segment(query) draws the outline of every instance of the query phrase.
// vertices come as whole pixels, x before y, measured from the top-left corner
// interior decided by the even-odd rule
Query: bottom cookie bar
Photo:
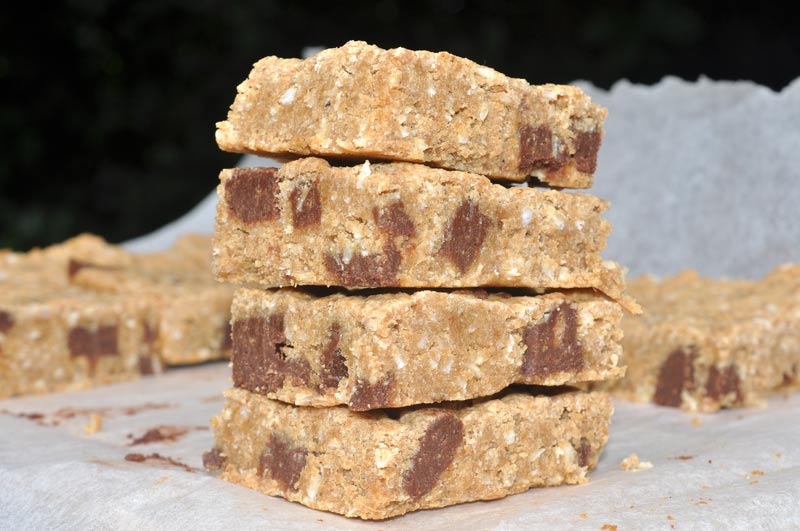
[[[627,377],[617,382],[598,384],[622,398],[676,407],[690,411],[712,412],[721,408],[750,406],[764,403],[768,395],[778,389],[797,386],[800,363],[800,266],[782,266],[759,281],[706,279],[690,271],[659,282],[646,276],[629,282],[630,293],[643,305],[645,312],[642,316],[626,315],[623,319],[623,360],[628,366]]]
[[[530,389],[514,389],[492,398],[436,406],[357,412],[341,407],[317,408],[288,405],[242,389],[226,391],[227,402],[221,414],[212,419],[216,447],[203,458],[209,468],[222,468],[221,478],[272,495],[281,496],[313,508],[365,519],[384,519],[418,509],[441,507],[471,501],[496,499],[534,487],[583,483],[607,440],[612,406],[606,393],[572,391],[550,396],[534,395]]]

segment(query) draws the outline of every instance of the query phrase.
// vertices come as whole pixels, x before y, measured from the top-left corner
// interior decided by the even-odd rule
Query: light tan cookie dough
[[[97,385],[133,379],[141,374],[153,374],[162,371],[161,361],[157,351],[154,331],[157,324],[157,313],[152,305],[134,298],[94,294],[86,291],[68,287],[55,290],[46,283],[39,285],[29,285],[0,283],[0,394],[0,398],[23,394],[83,389]]]
[[[322,159],[306,158],[286,164],[279,170],[264,167],[222,171],[214,243],[214,269],[218,280],[271,287],[302,285],[334,285],[348,287],[465,287],[488,286],[546,288],[595,288],[615,299],[624,300],[624,281],[619,265],[599,257],[611,228],[602,215],[608,203],[592,196],[523,187],[508,188],[493,184],[482,176],[405,163],[371,164],[352,167],[332,167]]]
[[[578,87],[553,85],[531,86],[525,80],[506,77],[492,69],[446,53],[399,49],[385,50],[354,40],[339,48],[325,50],[306,60],[267,57],[256,63],[247,80],[240,84],[226,121],[217,124],[216,141],[223,150],[276,157],[314,156],[416,162],[449,169],[461,170],[507,180],[524,181],[529,175],[555,187],[586,188],[592,184],[606,110],[593,102]]]
[[[173,248],[160,253],[144,254],[131,253],[96,236],[84,234],[52,246],[23,253],[0,250],[0,291],[21,288],[48,301],[58,297],[61,292],[81,294],[86,291],[85,298],[101,300],[111,293],[121,300],[127,299],[151,307],[155,319],[151,327],[154,347],[164,363],[175,364],[194,363],[230,357],[230,305],[235,288],[220,284],[213,279],[210,266],[211,236],[189,235],[178,240]]]
[[[210,236],[190,235],[179,240],[173,248],[163,252],[147,254],[127,254],[125,260],[111,266],[95,262],[91,256],[84,256],[79,264],[71,262],[71,282],[89,289],[141,297],[151,298],[159,311],[159,322],[156,330],[159,350],[165,363],[172,365],[196,363],[230,357],[230,307],[234,288],[215,281],[210,271],[211,241]]]
[[[623,317],[623,362],[628,366],[626,378],[610,384],[618,397],[640,401],[649,401],[690,411],[710,412],[725,407],[738,407],[763,404],[769,394],[782,387],[797,386],[800,361],[800,266],[782,266],[759,281],[705,279],[690,271],[659,282],[646,276],[629,282],[630,293],[644,306],[644,315]]]
[[[203,458],[209,467],[222,467],[221,478],[272,495],[281,496],[314,508],[366,519],[383,519],[418,509],[440,507],[471,501],[496,499],[535,487],[586,482],[586,473],[595,466],[607,438],[612,407],[606,393],[570,392],[553,396],[535,396],[522,391],[470,403],[451,403],[446,407],[427,407],[357,413],[344,407],[318,408],[292,406],[238,388],[226,392],[227,402],[221,414],[212,419],[216,447]]]
[[[537,296],[488,295],[484,292],[445,292],[423,291],[362,296],[338,294],[318,297],[294,290],[267,291],[245,288],[237,292],[233,305],[233,382],[237,386],[297,405],[324,406],[347,404],[351,409],[362,410],[466,399],[491,395],[515,383],[557,385],[621,377],[625,371],[616,364],[621,353],[619,321],[623,312],[617,303],[595,295],[555,293]]]

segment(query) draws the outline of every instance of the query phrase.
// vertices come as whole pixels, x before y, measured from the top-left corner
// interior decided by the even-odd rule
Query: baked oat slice
[[[382,519],[425,508],[441,507],[470,501],[497,499],[535,487],[583,483],[607,440],[612,406],[606,393],[569,392],[552,396],[538,396],[522,391],[469,403],[451,403],[446,406],[355,412],[344,407],[314,408],[293,406],[240,389],[227,390],[224,410],[212,420],[216,447],[203,458],[208,465],[222,468],[221,478],[318,509],[365,519]]]
[[[640,316],[624,316],[623,362],[627,365],[627,377],[611,384],[613,393],[622,398],[655,403],[691,411],[711,412],[725,407],[742,407],[763,404],[771,393],[784,388],[797,387],[800,362],[800,266],[781,266],[759,281],[715,280],[701,277],[691,271],[660,281],[647,277],[639,278],[629,283],[630,292],[643,305],[645,313]]]
[[[355,411],[466,399],[492,395],[515,383],[553,386],[622,377],[625,370],[616,364],[621,353],[619,323],[622,311],[618,304],[598,295],[554,293],[538,296],[511,296],[481,292],[436,292],[388,293],[363,296],[338,294],[317,296],[291,289],[275,291],[240,289],[235,296],[232,309],[234,385],[290,403],[309,406],[347,405]]]
[[[444,52],[413,51],[401,48],[386,50],[356,40],[338,48],[325,50],[306,60],[266,57],[256,63],[247,80],[240,84],[226,121],[217,124],[216,142],[223,150],[275,157],[315,156],[354,159],[397,160],[471,172],[505,180],[523,181],[532,176],[553,187],[586,188],[592,183],[607,110],[592,102],[578,87],[554,85],[530,86],[525,80],[508,77],[492,69]]]
[[[611,228],[602,215],[608,206],[606,201],[587,195],[523,187],[506,187],[494,184],[482,176],[406,163],[368,164],[337,168],[319,158],[306,158],[288,163],[281,168],[242,168],[222,171],[214,239],[213,268],[219,281],[275,287],[302,285],[335,285],[350,288],[387,287],[468,287],[491,286],[542,288],[594,288],[634,309],[635,303],[625,298],[623,276],[619,265],[599,257]]]
[[[46,285],[4,285],[0,293],[0,399],[23,394],[83,389],[98,385],[133,379],[142,374],[147,375],[162,372],[161,359],[157,351],[154,331],[157,324],[157,313],[154,307],[146,302],[128,297],[100,295],[72,288],[64,288],[55,291]]]
[[[126,253],[117,263],[98,260],[90,254],[72,255],[68,266],[71,283],[90,290],[151,299],[158,310],[159,319],[155,329],[158,349],[165,363],[172,365],[189,364],[230,357],[230,307],[234,288],[216,282],[211,273],[211,237],[203,235],[188,235],[178,240],[174,247],[162,252],[146,254]]]

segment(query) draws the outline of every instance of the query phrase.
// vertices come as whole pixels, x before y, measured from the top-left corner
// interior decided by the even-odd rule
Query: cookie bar
[[[336,294],[317,296],[291,289],[276,291],[241,289],[235,295],[232,310],[234,385],[290,403],[311,406],[347,405],[355,411],[489,396],[515,383],[557,385],[621,377],[625,370],[616,365],[621,352],[619,323],[622,311],[619,305],[602,297],[578,293],[512,297],[478,291],[449,293],[430,291],[377,294],[365,296]]]
[[[352,167],[333,167],[317,157],[290,162],[281,168],[244,168],[222,171],[215,231],[213,267],[218,280],[274,287],[301,285],[334,285],[348,287],[463,287],[492,286],[546,288],[596,288],[615,299],[624,299],[622,273],[618,265],[599,256],[611,227],[601,214],[608,207],[605,201],[586,195],[522,187],[503,188],[481,176],[406,163],[368,164]]]
[[[172,365],[196,363],[230,356],[230,308],[234,288],[215,282],[210,272],[211,240],[209,236],[191,235],[179,240],[172,249],[160,253],[144,254],[125,253],[122,258],[115,261],[104,260],[91,253],[73,254],[67,267],[71,283],[91,290],[152,299],[159,312],[159,322],[155,329],[159,351],[165,363]]]
[[[360,42],[350,42],[339,48],[325,50],[306,60],[267,57],[256,63],[247,80],[240,84],[226,121],[217,124],[216,142],[223,150],[276,157],[316,156],[353,159],[391,160],[422,163],[442,168],[466,171],[506,180],[525,181],[530,175],[551,186],[587,189],[592,183],[607,110],[594,103],[578,87],[553,85],[531,86],[525,80],[506,77],[494,70],[450,54],[402,49],[385,50]]]
[[[384,519],[418,509],[446,506],[469,501],[496,499],[534,487],[585,483],[587,471],[593,468],[607,439],[612,406],[605,393],[570,392],[553,396],[535,396],[526,391],[509,392],[504,396],[467,403],[451,403],[444,407],[426,407],[356,413],[344,407],[314,408],[293,406],[240,389],[226,391],[227,402],[221,414],[212,419],[216,448],[203,459],[207,464],[222,467],[221,478],[272,495],[280,496],[314,508],[366,519]]]
[[[660,281],[645,276],[629,283],[630,291],[644,306],[645,312],[642,316],[624,316],[623,360],[628,366],[627,377],[612,384],[614,393],[623,398],[677,407],[690,411],[712,412],[720,408],[750,406],[764,403],[767,395],[779,388],[797,385],[800,360],[800,266],[782,266],[759,281],[706,279],[691,271]]]
[[[22,394],[82,389],[97,385],[132,379],[141,374],[153,374],[162,371],[161,361],[157,351],[154,331],[157,325],[157,315],[154,307],[146,302],[127,297],[100,295],[69,287],[54,291],[47,281],[37,285],[1,283],[0,298],[0,399]]]

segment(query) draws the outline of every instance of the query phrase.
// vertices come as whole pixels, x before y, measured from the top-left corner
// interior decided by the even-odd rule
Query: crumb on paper
[[[93,435],[97,433],[101,430],[102,426],[102,418],[99,414],[95,413],[91,413],[89,419],[89,423],[83,426],[84,432],[88,435]]]
[[[579,515],[581,519],[585,519],[584,520],[588,518],[588,514],[585,512],[584,512]]]
[[[750,473],[751,476],[763,476],[764,474],[764,472],[756,469],[757,470],[752,470]]]
[[[691,425],[697,427],[695,426],[700,426],[702,423],[702,419],[699,417],[696,416],[691,419]]]
[[[775,455],[776,458],[780,459],[782,456],[783,455],[779,452],[776,452]]]
[[[676,520],[675,519],[673,516],[669,515],[666,516],[667,520],[672,521]]]
[[[601,531],[618,531],[618,529],[617,525],[610,524],[606,523],[601,527]]]
[[[636,453],[632,453],[620,463],[620,469],[627,471],[634,471],[634,472],[651,469],[653,466],[652,462],[648,461],[640,461],[638,456]]]
[[[694,459],[695,456],[691,455],[679,455],[672,458],[670,459],[686,461]]]

